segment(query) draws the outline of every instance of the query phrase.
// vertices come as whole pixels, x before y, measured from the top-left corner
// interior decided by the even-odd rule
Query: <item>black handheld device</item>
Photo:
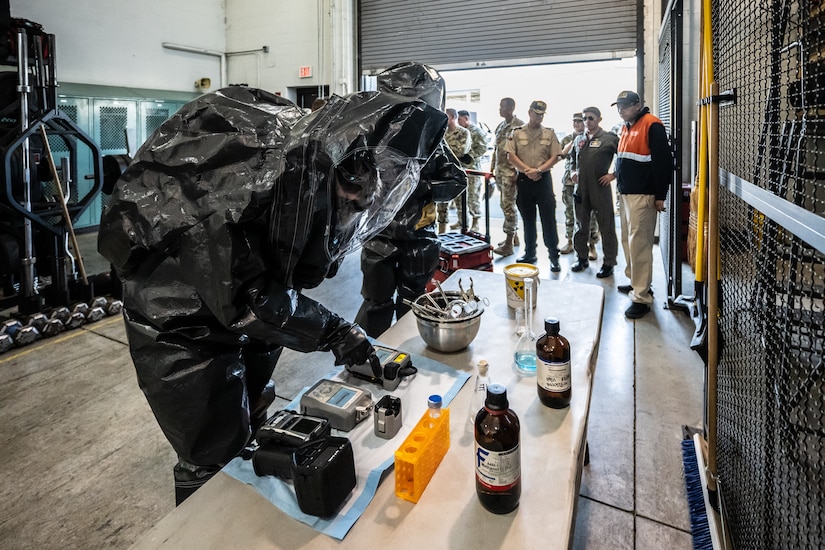
[[[418,371],[412,364],[411,359],[408,353],[383,346],[375,345],[374,348],[381,364],[381,377],[376,376],[369,362],[361,364],[346,366],[347,371],[355,377],[378,384],[388,391],[392,391],[396,389],[403,378],[413,374]]]

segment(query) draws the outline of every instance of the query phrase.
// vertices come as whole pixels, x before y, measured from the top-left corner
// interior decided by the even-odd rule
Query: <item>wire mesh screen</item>
[[[720,292],[720,356],[718,380],[718,464],[719,484],[733,542],[738,549],[824,548],[825,484],[825,366],[822,361],[825,344],[825,247],[818,235],[825,234],[825,54],[825,3],[805,1],[725,0],[712,3],[715,76],[722,90],[736,89],[736,103],[720,108],[720,171],[738,183],[720,190],[721,273]]]
[[[145,134],[147,138],[153,134],[171,115],[169,107],[156,107],[147,109],[144,120],[145,128]]]
[[[659,84],[657,97],[658,101],[657,115],[665,127],[669,136],[673,135],[672,129],[671,106],[672,97],[671,88],[673,81],[673,66],[672,62],[673,52],[673,19],[668,12],[662,22],[661,38],[659,42],[658,63]],[[668,209],[668,213],[659,216],[660,236],[659,240],[660,248],[663,258],[663,265],[667,267],[668,279],[671,275],[670,264],[670,256],[673,252],[671,245],[673,228],[669,218],[674,209]],[[672,202],[674,195],[673,188],[668,195]]]
[[[671,2],[664,14],[660,33],[658,57],[658,104],[657,115],[662,121],[674,146],[674,156],[676,163],[668,199],[668,209],[659,215],[660,238],[659,242],[668,282],[668,297],[672,299],[682,294],[682,263],[687,236],[687,219],[683,219],[683,199],[680,148],[686,146],[681,141],[681,96],[675,91],[681,89],[681,74],[680,67],[682,60],[682,0],[676,0]]]
[[[128,112],[126,107],[101,107],[99,112],[100,116],[100,147],[104,150],[119,150],[127,148],[125,129],[127,128]]]

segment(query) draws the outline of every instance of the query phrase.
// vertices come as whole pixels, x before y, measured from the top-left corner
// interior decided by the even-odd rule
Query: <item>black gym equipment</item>
[[[55,75],[55,36],[44,32],[39,24],[27,20],[11,18],[6,14],[0,20],[0,65],[17,66],[17,71],[0,72],[0,199],[0,310],[17,310],[16,316],[23,318],[80,302],[89,303],[97,296],[112,294],[119,299],[119,288],[108,272],[86,276],[73,234],[73,226],[105,186],[111,187],[131,160],[127,156],[103,157],[99,146],[57,107],[57,85]],[[106,304],[99,304],[93,317],[99,317]],[[78,173],[79,166],[89,166],[87,175]],[[81,321],[66,319],[65,329]],[[46,332],[55,333],[59,330],[55,322]]]

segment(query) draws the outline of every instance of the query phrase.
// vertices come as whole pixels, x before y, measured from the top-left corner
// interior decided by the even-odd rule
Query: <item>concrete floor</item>
[[[126,548],[174,508],[171,471],[175,459],[137,385],[120,316],[110,318],[0,355],[0,548]],[[562,256],[562,273],[551,275],[545,251],[539,250],[541,277],[603,285],[606,293],[602,334],[589,423],[590,464],[584,470],[577,514],[574,549],[688,549],[692,547],[682,471],[681,452],[681,425],[701,425],[703,362],[688,348],[694,328],[692,320],[682,311],[664,309],[666,287],[660,252],[657,247],[654,286],[658,303],[652,312],[641,320],[629,321],[622,315],[630,300],[614,288],[625,282],[621,252],[616,277],[601,280],[594,277],[601,260],[583,273],[569,272],[575,255]],[[331,355],[318,353],[306,355],[287,351],[275,372],[278,397],[273,409],[282,407],[302,389],[326,373],[332,365]],[[358,310],[361,277],[357,255],[346,258],[339,275],[307,293],[350,320]],[[95,253],[94,234],[80,236],[89,273],[98,273],[105,265]],[[500,211],[492,204],[492,242],[502,240]],[[494,269],[499,272],[516,258],[497,258]]]

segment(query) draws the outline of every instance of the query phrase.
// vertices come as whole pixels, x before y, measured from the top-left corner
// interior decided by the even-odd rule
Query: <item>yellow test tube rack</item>
[[[417,503],[433,475],[450,446],[449,419],[449,409],[442,409],[439,417],[433,419],[427,411],[409,435],[395,453],[395,492],[398,497],[412,502]]]

